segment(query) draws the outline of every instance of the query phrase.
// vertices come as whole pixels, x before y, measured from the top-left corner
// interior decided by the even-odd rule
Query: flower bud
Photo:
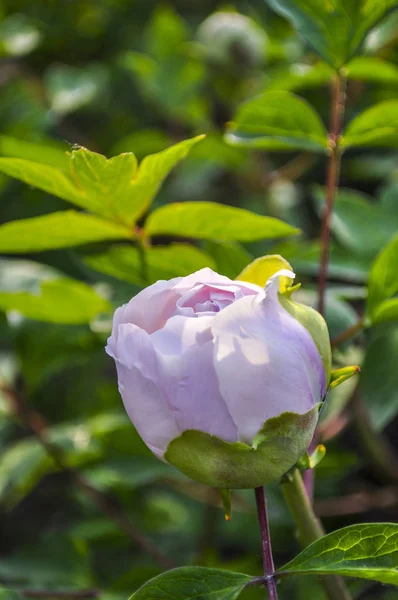
[[[233,281],[206,268],[186,277],[158,282],[144,290],[115,312],[112,332],[106,350],[115,359],[120,392],[128,414],[145,443],[157,457],[175,466],[194,479],[220,488],[253,488],[281,478],[307,450],[316,426],[320,403],[325,395],[330,373],[330,346],[326,326],[318,313],[309,316],[308,309],[291,301],[288,292],[280,294],[280,282],[292,281],[294,274],[286,268],[269,276],[265,288],[245,281]]]

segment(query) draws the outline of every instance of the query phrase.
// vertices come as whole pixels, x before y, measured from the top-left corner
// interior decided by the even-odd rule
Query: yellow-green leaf
[[[15,138],[5,135],[0,135],[0,155],[10,158],[26,159],[32,161],[41,163],[62,169],[67,169],[68,165],[68,158],[66,152],[68,148],[66,144],[62,144],[49,139],[42,140],[39,142],[32,142]]]
[[[0,253],[21,253],[42,251],[57,248],[71,247],[87,243],[115,239],[127,239],[133,237],[133,232],[125,226],[106,221],[98,217],[71,210],[69,211],[61,211],[42,216],[8,222],[0,226]]]
[[[145,233],[150,236],[160,235],[181,236],[202,239],[212,239],[224,241],[252,241],[262,239],[288,236],[298,234],[299,230],[275,218],[258,215],[247,210],[225,205],[209,202],[186,202],[169,204],[156,210],[150,214],[145,224]]]
[[[120,219],[127,224],[135,221],[146,212],[166,176],[177,164],[181,160],[186,157],[192,147],[204,138],[204,135],[200,135],[191,139],[183,141],[160,152],[145,157],[139,166],[138,172],[126,190],[115,201],[115,208]]]

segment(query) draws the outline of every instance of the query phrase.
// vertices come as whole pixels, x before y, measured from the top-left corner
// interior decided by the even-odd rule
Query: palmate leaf
[[[181,236],[199,239],[229,241],[253,241],[263,239],[288,236],[298,234],[299,230],[277,219],[259,215],[243,209],[216,203],[201,202],[171,203],[156,210],[150,214],[145,224],[145,233],[150,236],[160,235]]]
[[[224,570],[201,567],[184,567],[168,571],[147,582],[131,596],[130,600],[170,600],[171,597],[175,600],[235,600],[252,578],[247,575]]]
[[[191,148],[205,137],[202,135],[183,141],[160,152],[145,157],[139,166],[133,153],[124,153],[110,159],[83,148],[71,153],[70,164],[73,178],[78,188],[83,190],[86,198],[90,200],[90,210],[108,218],[128,225],[136,221],[148,208],[164,179],[179,161],[186,157]]]
[[[398,0],[266,0],[278,13],[287,18],[313,48],[330,64],[337,69],[345,65],[356,52],[361,44],[367,32],[379,22],[388,11],[398,5]]]
[[[320,118],[313,108],[304,100],[289,92],[281,91],[270,91],[249,100],[240,106],[235,117],[229,125],[225,136],[226,141],[234,145],[278,151],[283,150],[299,149],[325,152],[328,145],[327,132]]]
[[[369,579],[388,584],[398,585],[398,524],[378,523],[376,524],[364,524],[354,525],[341,529],[322,537],[303,550],[298,556],[279,570],[279,574],[284,576],[301,574],[326,575],[330,574]]]

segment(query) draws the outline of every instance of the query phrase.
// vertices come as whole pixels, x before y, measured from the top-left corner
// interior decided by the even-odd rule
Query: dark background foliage
[[[290,241],[263,241],[243,245],[214,241],[192,242],[211,256],[219,271],[234,278],[252,258],[269,252],[284,254],[305,286],[300,300],[315,304],[320,222],[327,158],[304,152],[267,153],[232,147],[222,141],[225,127],[242,101],[266,89],[294,90],[314,106],[327,126],[330,107],[329,87],[322,75],[303,77],[319,59],[290,26],[261,0],[226,3],[194,0],[169,3],[130,0],[40,1],[0,1],[0,155],[12,155],[9,136],[64,150],[77,144],[110,157],[121,152],[134,152],[139,159],[199,133],[208,134],[170,176],[155,198],[154,207],[177,201],[211,201],[235,206],[278,218],[303,229],[303,235]],[[215,566],[251,574],[260,573],[261,559],[254,503],[251,492],[233,493],[233,520],[225,522],[217,492],[189,480],[150,456],[125,414],[118,393],[113,365],[103,351],[110,324],[110,313],[76,326],[31,320],[11,311],[0,313],[1,346],[0,353],[0,583],[20,588],[27,598],[34,589],[94,589],[106,600],[121,600],[165,568],[165,563]],[[396,321],[375,326],[337,347],[335,365],[361,364],[361,377],[334,391],[320,428],[328,453],[317,469],[315,506],[328,531],[356,522],[397,520],[398,495],[398,446],[396,440],[398,332]],[[354,324],[363,313],[369,269],[375,257],[398,229],[398,176],[396,152],[388,149],[353,149],[344,156],[335,215],[326,314],[332,339]],[[87,266],[85,255],[108,247],[97,245],[3,257],[0,264],[1,290],[31,290],[55,272],[90,284],[116,306],[140,290],[140,274],[114,277]],[[348,83],[346,121],[376,102],[396,98],[398,86],[397,52],[398,18],[396,11],[372,32],[366,42],[366,55],[386,60],[394,66],[388,77],[369,68]],[[0,222],[47,214],[68,207],[65,201],[0,175]],[[289,560],[298,549],[294,528],[277,487],[269,488],[269,503],[276,564]],[[281,583],[280,598],[322,600],[323,592],[316,579]],[[353,583],[356,598],[393,599],[391,588]],[[247,17],[236,30],[233,19],[220,15],[203,24],[217,10],[230,10]],[[263,590],[249,590],[244,596],[264,595]],[[184,258],[174,257],[177,273]],[[170,241],[159,237],[152,240],[155,245]]]

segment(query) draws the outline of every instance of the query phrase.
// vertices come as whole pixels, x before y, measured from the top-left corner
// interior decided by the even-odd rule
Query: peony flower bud
[[[175,466],[193,479],[222,488],[253,488],[281,478],[307,450],[316,426],[320,403],[325,395],[330,375],[330,346],[326,325],[317,312],[291,301],[288,291],[281,295],[279,285],[295,278],[289,269],[280,270],[268,278],[265,288],[243,281],[233,281],[206,268],[186,277],[158,282],[145,289],[115,312],[112,332],[106,350],[116,361],[119,389],[126,409],[140,436],[157,457]]]

